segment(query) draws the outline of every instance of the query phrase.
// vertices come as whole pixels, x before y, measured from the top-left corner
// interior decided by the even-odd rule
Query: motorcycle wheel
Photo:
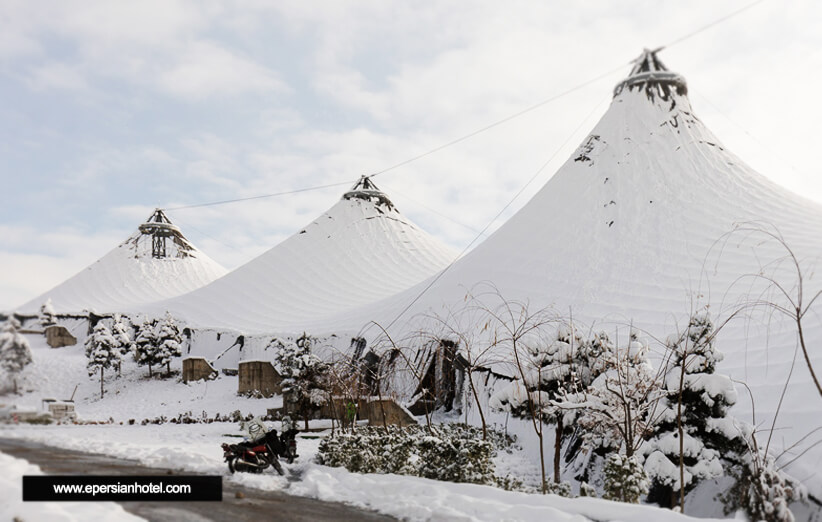
[[[241,458],[237,457],[233,459],[230,459],[228,463],[229,469],[232,474],[237,472],[256,473],[261,473],[262,471],[260,468],[246,464]]]

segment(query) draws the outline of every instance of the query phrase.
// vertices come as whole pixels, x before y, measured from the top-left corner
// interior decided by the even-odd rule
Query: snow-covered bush
[[[726,514],[730,514],[737,509],[743,510],[750,520],[773,522],[794,522],[794,517],[789,507],[789,503],[797,501],[805,501],[807,497],[807,490],[799,481],[779,470],[773,457],[766,455],[760,450],[753,450],[747,457],[740,476],[734,486],[724,498]]]
[[[382,427],[358,427],[350,431],[338,432],[322,441],[317,455],[322,464],[337,467],[344,467],[350,471],[362,473],[388,473],[412,475],[444,481],[486,484],[495,484],[500,481],[494,476],[493,457],[497,450],[491,439],[499,441],[503,444],[510,443],[504,435],[499,434],[482,441],[482,429],[453,424],[444,424],[431,427],[409,426],[402,428],[394,426]]]
[[[556,495],[568,498],[573,498],[572,492],[572,488],[571,483],[566,481],[560,482],[548,482],[546,485],[547,493]]]
[[[20,327],[20,323],[12,316],[3,326],[0,332],[0,368],[3,372],[3,381],[11,380],[13,392],[17,394],[17,377],[27,365],[32,362],[32,356],[29,343],[18,331]],[[7,388],[7,382],[4,382],[1,388]]]
[[[370,427],[360,427],[350,431],[336,433],[321,442],[318,457],[323,464],[334,467],[344,467],[350,471],[360,473],[381,473],[414,474],[410,461],[415,434],[412,430],[391,426],[380,428]]]
[[[475,426],[459,423],[448,423],[436,425],[437,432],[441,433],[446,430],[451,438],[477,438],[482,436],[481,428]],[[516,437],[502,431],[494,429],[488,429],[486,440],[491,443],[495,451],[506,451],[510,453],[516,442]]]
[[[580,482],[579,489],[579,497],[589,497],[596,498],[598,497],[598,493],[595,487],[592,486],[586,482],[582,481],[584,482]]]
[[[101,398],[104,394],[104,370],[110,368],[119,364],[121,357],[117,342],[107,327],[102,322],[98,322],[92,333],[87,339],[85,345],[88,360],[87,367],[90,376],[94,375],[99,372],[100,376]]]
[[[640,497],[648,493],[649,479],[642,465],[635,456],[626,456],[614,452],[608,456],[604,468],[604,499],[613,500],[631,503],[639,503]]]
[[[436,434],[432,433],[421,438],[416,445],[420,459],[419,476],[443,481],[488,484],[493,483],[494,466],[491,460],[494,452],[492,444],[479,438],[467,438],[459,436],[454,436],[453,432],[446,431]]]
[[[508,473],[506,476],[496,476],[494,485],[499,488],[508,491],[516,491],[531,492],[531,489],[525,486],[522,480]]]
[[[283,396],[287,409],[301,415],[305,422],[305,428],[308,429],[308,421],[312,413],[328,401],[328,389],[330,385],[328,378],[328,365],[311,352],[312,338],[304,334],[295,341],[283,341],[279,339],[274,339],[269,346],[275,346],[277,350],[275,358],[275,365],[278,371],[283,378],[282,384]]]

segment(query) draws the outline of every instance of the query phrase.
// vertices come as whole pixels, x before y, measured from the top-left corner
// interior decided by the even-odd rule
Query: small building
[[[182,379],[184,383],[206,379],[213,379],[219,374],[206,359],[202,357],[189,357],[182,360]]]
[[[282,393],[282,382],[283,378],[269,361],[243,361],[239,363],[238,372],[239,377],[238,394],[245,394],[258,392],[267,398]]]
[[[77,344],[77,339],[70,333],[66,327],[59,325],[50,325],[45,328],[44,332],[46,339],[48,345],[53,348],[58,348],[68,346],[73,346]]]
[[[52,399],[44,399],[44,403],[47,403],[47,410],[51,415],[53,419],[57,421],[68,420],[75,421],[77,417],[75,409],[75,405],[73,401],[59,401]]]

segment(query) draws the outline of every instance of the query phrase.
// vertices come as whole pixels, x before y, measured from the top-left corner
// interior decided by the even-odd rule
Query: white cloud
[[[5,238],[0,253],[0,310],[10,310],[69,278],[104,255],[127,237],[123,231],[88,232],[57,225],[53,230],[45,231],[28,226],[0,225],[0,235]]]
[[[19,306],[73,275],[76,271],[72,271],[66,267],[66,259],[62,257],[55,257],[35,254],[15,253],[0,251],[0,296],[0,311],[14,311],[15,307]]]
[[[158,85],[168,93],[187,99],[202,100],[214,95],[238,95],[251,92],[281,93],[288,90],[286,84],[277,78],[274,73],[248,59],[235,55],[213,42],[197,41],[186,45],[175,64],[159,74]]]
[[[89,87],[83,74],[74,67],[63,63],[48,63],[33,68],[30,73],[29,84],[35,89],[57,89],[80,90]]]
[[[260,112],[257,124],[257,132],[262,136],[274,136],[283,131],[293,132],[305,126],[305,120],[301,114],[296,108],[287,106],[283,107],[274,107],[265,109]]]
[[[705,1],[677,4],[590,2],[572,5],[526,2],[439,2],[419,5],[396,2],[295,3],[241,2],[233,4],[164,1],[131,3],[89,2],[74,5],[7,2],[0,9],[8,23],[0,29],[0,72],[21,63],[32,88],[87,88],[103,113],[115,98],[134,112],[115,124],[128,129],[130,143],[109,143],[105,124],[81,148],[80,157],[65,161],[72,169],[54,174],[74,181],[67,186],[101,190],[99,202],[115,187],[95,183],[120,170],[141,178],[148,187],[175,185],[166,202],[135,192],[127,202],[118,201],[112,215],[140,221],[153,202],[169,206],[264,194],[357,178],[417,155],[623,64],[620,72],[518,119],[375,179],[389,189],[400,209],[431,232],[459,248],[475,233],[424,208],[418,201],[478,230],[485,225],[549,156],[559,149],[557,157],[506,215],[518,208],[548,179],[595,123],[597,113],[576,134],[571,133],[599,101],[608,99],[612,86],[643,47],[667,43],[745,4],[742,0],[726,7]],[[689,79],[695,109],[731,150],[772,178],[822,202],[822,184],[816,175],[816,145],[822,137],[812,107],[822,63],[822,37],[814,25],[821,7],[809,1],[787,5],[763,3],[662,53],[662,60]],[[333,204],[346,187],[323,191],[174,213],[189,236],[215,259],[231,267],[277,243]],[[701,101],[702,94],[745,130],[741,130]],[[176,125],[181,113],[203,115],[187,127]],[[225,124],[220,109],[250,115]],[[50,117],[28,122],[50,132]],[[67,119],[85,115],[67,103]],[[787,158],[796,171],[773,157]]]
[[[46,18],[56,32],[74,40],[83,47],[86,54],[105,56],[114,51],[125,49],[164,49],[170,42],[183,41],[207,29],[219,14],[219,5],[181,0],[146,0],[138,2],[117,3],[104,0],[93,0],[74,4],[59,2],[52,3],[51,16]]]
[[[102,78],[117,78],[138,86],[146,85],[166,94],[188,100],[201,101],[215,96],[262,92],[282,93],[288,88],[275,72],[235,49],[226,41],[219,42],[209,38],[206,33],[220,24],[224,9],[221,5],[169,0],[149,0],[142,2],[119,3],[104,1],[96,1],[73,4],[59,2],[48,4],[30,3],[14,3],[4,9],[8,23],[0,23],[0,35],[0,58],[15,58],[37,51],[48,52],[40,40],[52,39],[50,45],[60,45],[60,52],[70,55],[64,62],[39,64],[33,67],[28,81],[35,88],[80,88],[95,85]]]
[[[40,54],[43,49],[34,32],[33,27],[36,23],[31,14],[43,11],[42,7],[33,7],[31,2],[24,0],[7,0],[0,3],[0,62]]]
[[[145,205],[126,205],[107,209],[108,214],[114,217],[127,219],[134,223],[135,230],[139,224],[145,222],[152,214],[155,209],[155,206]]]

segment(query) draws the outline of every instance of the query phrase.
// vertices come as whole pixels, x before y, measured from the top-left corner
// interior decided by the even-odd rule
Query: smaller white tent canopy
[[[296,328],[317,318],[345,311],[389,296],[408,288],[441,270],[457,256],[455,252],[419,228],[401,214],[386,195],[364,176],[330,209],[298,232],[253,260],[218,280],[187,295],[153,305],[151,312],[163,313],[168,310],[191,326],[233,329],[247,333],[265,333],[280,330],[286,325]]]
[[[199,250],[185,238],[179,228],[170,222],[162,210],[156,209],[145,223],[141,224],[135,233],[100,259],[69,279],[18,308],[20,313],[36,313],[49,298],[56,313],[79,313],[85,310],[101,313],[121,312],[145,304],[190,292],[224,275],[226,270]]]

